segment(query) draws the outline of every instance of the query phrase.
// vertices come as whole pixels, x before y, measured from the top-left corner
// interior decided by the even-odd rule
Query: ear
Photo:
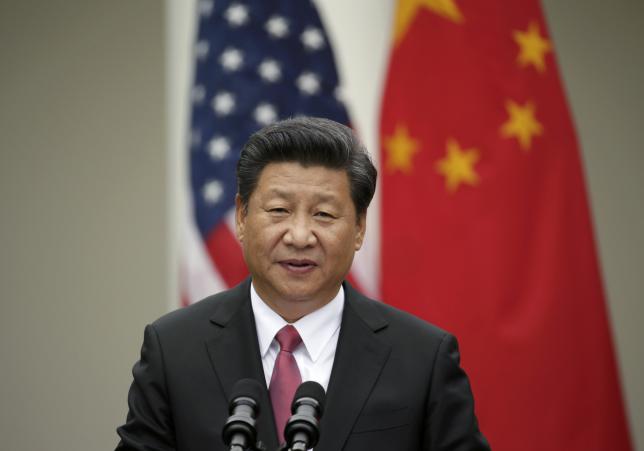
[[[361,248],[363,243],[366,230],[366,213],[362,213],[364,214],[359,215],[357,219],[356,233],[355,242],[355,251],[357,251]]]
[[[245,208],[242,202],[241,198],[238,193],[235,198],[236,211],[235,212],[235,228],[237,239],[241,242],[243,242],[245,226],[246,215]]]

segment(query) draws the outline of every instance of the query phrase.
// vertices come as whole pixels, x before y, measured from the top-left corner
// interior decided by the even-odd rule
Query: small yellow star
[[[387,152],[387,169],[392,172],[398,170],[404,173],[409,173],[412,168],[412,156],[419,151],[419,142],[410,136],[407,129],[404,125],[398,124],[393,135],[389,137],[384,137],[384,146]]]
[[[533,136],[537,136],[543,134],[543,127],[535,117],[535,105],[531,102],[527,102],[523,107],[511,100],[506,102],[506,109],[509,116],[508,120],[501,126],[501,134],[505,137],[516,137],[520,145],[523,150],[529,150]]]
[[[460,24],[463,20],[463,16],[454,0],[399,0],[396,14],[394,35],[395,37],[395,43],[399,43],[403,38],[418,12],[420,8],[425,8],[447,19]]]
[[[465,150],[461,148],[456,140],[450,138],[447,142],[447,149],[446,156],[437,162],[435,166],[436,170],[445,177],[445,182],[446,188],[449,192],[453,192],[463,183],[473,186],[477,184],[479,180],[478,174],[475,172],[474,166],[480,158],[478,150],[473,148]]]
[[[540,35],[538,24],[535,22],[531,22],[526,31],[514,31],[513,35],[515,42],[520,46],[520,51],[517,60],[518,64],[522,67],[530,65],[534,66],[539,72],[544,72],[546,67],[545,62],[545,54],[552,49],[551,42]]]

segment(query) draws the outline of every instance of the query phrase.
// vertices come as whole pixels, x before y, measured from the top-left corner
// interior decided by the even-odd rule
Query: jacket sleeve
[[[489,451],[490,447],[486,439],[480,432],[474,409],[474,401],[468,378],[460,365],[460,358],[457,341],[451,334],[445,334],[438,349],[431,378],[427,403],[427,414],[424,438],[423,449],[427,451]]]
[[[121,439],[115,451],[169,451],[175,449],[175,437],[165,377],[163,354],[157,332],[153,325],[148,325],[145,330],[140,359],[133,367],[133,381],[128,394],[128,402],[129,410],[125,424],[118,428],[117,432]]]

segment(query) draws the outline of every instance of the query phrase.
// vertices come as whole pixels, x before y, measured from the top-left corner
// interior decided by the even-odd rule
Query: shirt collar
[[[292,324],[301,336],[304,345],[313,363],[317,360],[328,342],[340,326],[344,304],[344,289],[341,285],[338,293],[330,302]],[[288,323],[265,303],[255,290],[253,282],[251,284],[250,297],[257,330],[260,351],[262,358],[265,356],[277,332]]]

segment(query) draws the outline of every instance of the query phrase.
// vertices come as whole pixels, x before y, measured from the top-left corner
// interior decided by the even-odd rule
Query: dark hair
[[[358,215],[365,213],[373,197],[376,186],[377,172],[365,147],[348,127],[328,119],[312,117],[297,117],[278,122],[261,129],[252,135],[242,149],[237,168],[238,193],[242,204],[246,210],[251,195],[255,189],[262,171],[267,164],[275,162],[296,162],[304,166],[321,166],[332,169],[344,170],[348,174],[352,200]]]

